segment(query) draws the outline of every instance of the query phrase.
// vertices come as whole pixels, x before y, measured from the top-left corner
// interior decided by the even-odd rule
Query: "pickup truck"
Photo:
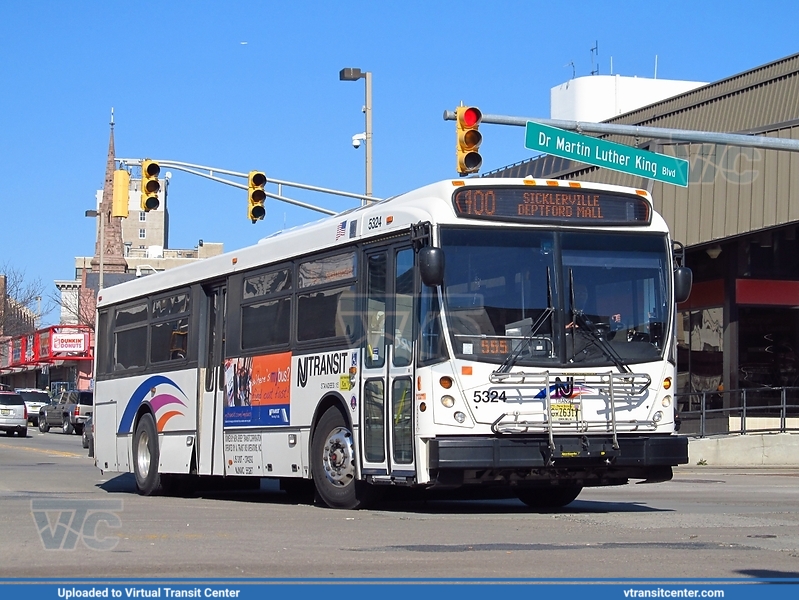
[[[70,390],[62,392],[60,396],[50,404],[44,406],[40,409],[38,423],[39,430],[43,433],[49,431],[50,427],[61,427],[64,434],[82,433],[85,422],[93,412],[93,393],[89,391]]]

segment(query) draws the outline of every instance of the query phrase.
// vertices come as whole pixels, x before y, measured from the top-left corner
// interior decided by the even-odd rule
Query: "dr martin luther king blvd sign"
[[[525,148],[626,173],[649,178],[684,187],[688,185],[689,162],[685,160],[643,150],[624,145],[574,133],[546,125],[529,121],[526,123]]]

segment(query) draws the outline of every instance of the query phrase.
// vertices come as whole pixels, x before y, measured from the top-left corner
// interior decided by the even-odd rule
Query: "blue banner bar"
[[[457,595],[458,600],[485,600],[486,595],[525,598],[533,597],[569,600],[619,600],[647,598],[713,598],[734,599],[767,598],[771,600],[794,599],[799,593],[799,578],[780,579],[660,580],[623,580],[486,579],[462,580],[438,579],[307,579],[187,580],[96,580],[93,584],[82,580],[78,582],[54,582],[50,580],[0,580],[0,597],[22,597],[28,600],[50,600],[111,599],[236,598],[242,600],[254,600],[279,595],[297,600],[306,598],[316,600],[334,592],[338,597],[368,597],[379,594],[413,594],[414,600],[442,600]]]

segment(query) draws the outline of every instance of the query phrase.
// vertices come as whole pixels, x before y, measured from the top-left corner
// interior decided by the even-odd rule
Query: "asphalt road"
[[[64,436],[58,428],[45,435],[31,428],[29,438],[0,437],[0,577],[125,578],[337,577],[424,578],[630,578],[799,577],[799,469],[725,469],[696,466],[679,468],[671,482],[584,490],[578,500],[558,512],[535,513],[515,499],[422,499],[390,497],[372,509],[354,512],[325,509],[297,501],[266,481],[258,492],[206,493],[196,498],[136,496],[131,475],[100,474],[75,435]]]

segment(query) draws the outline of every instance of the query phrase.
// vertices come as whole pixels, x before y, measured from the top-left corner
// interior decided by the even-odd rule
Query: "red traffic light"
[[[482,158],[478,151],[482,141],[482,135],[478,130],[482,117],[481,111],[475,107],[458,106],[456,110],[456,157],[457,171],[462,175],[478,172],[482,164]]]
[[[468,107],[459,114],[465,127],[473,127],[480,124],[482,117],[482,113],[478,108],[474,107]]]

